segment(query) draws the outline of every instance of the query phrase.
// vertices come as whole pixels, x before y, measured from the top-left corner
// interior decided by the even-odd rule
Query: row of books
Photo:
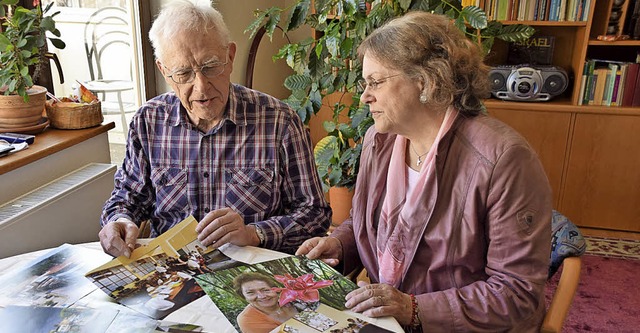
[[[534,21],[587,21],[589,14],[589,10],[592,0],[477,0],[462,0],[463,8],[466,3],[474,5],[479,2],[484,2],[483,7],[487,13],[488,19],[503,20]]]
[[[640,106],[640,64],[636,63],[593,59],[589,59],[584,64],[579,101],[579,105],[628,106]]]

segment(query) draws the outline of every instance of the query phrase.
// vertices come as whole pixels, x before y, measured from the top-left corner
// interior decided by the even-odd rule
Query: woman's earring
[[[425,94],[421,94],[419,98],[420,103],[425,104],[427,103],[427,95]]]

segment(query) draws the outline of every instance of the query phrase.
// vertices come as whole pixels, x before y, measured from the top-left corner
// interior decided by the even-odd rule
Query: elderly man
[[[103,248],[108,254],[129,256],[135,245],[141,221],[150,220],[152,237],[161,234],[191,214],[199,221],[196,230],[201,243],[218,247],[228,242],[241,246],[250,245],[292,252],[306,239],[326,233],[332,213],[324,198],[314,163],[309,135],[294,110],[275,98],[230,82],[236,48],[221,15],[208,4],[194,4],[188,1],[172,1],[158,16],[149,33],[156,57],[156,65],[173,91],[153,98],[143,105],[133,117],[128,135],[125,161],[115,175],[115,187],[104,207],[101,219],[102,229],[99,236]]]

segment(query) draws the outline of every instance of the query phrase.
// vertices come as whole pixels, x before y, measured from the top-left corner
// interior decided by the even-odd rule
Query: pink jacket
[[[432,199],[422,205],[424,220],[415,221],[411,234],[419,237],[408,237],[404,242],[406,250],[404,256],[411,264],[399,290],[416,294],[423,332],[538,332],[545,313],[544,290],[550,259],[552,194],[545,172],[534,151],[518,133],[496,119],[483,115],[472,118],[459,117],[439,145],[436,158],[437,183],[428,186]],[[376,239],[376,209],[381,205],[385,191],[388,166],[395,135],[377,133],[373,127],[365,135],[351,217],[331,234],[342,242],[344,271],[348,272],[361,262],[367,270],[373,283],[378,282],[378,266],[375,242],[387,242],[383,239]]]

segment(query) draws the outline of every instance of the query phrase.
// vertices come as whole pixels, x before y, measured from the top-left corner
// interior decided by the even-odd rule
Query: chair
[[[560,278],[551,302],[548,308],[540,330],[541,333],[557,333],[561,332],[565,320],[572,304],[579,282],[581,270],[581,260],[580,256],[586,251],[586,243],[577,226],[570,221],[566,216],[554,210],[552,213],[552,225],[551,264],[548,273],[548,280],[552,277],[560,267],[562,268]],[[363,281],[368,282],[368,276],[366,270],[361,266],[359,266],[345,276],[354,282]]]
[[[569,257],[564,259],[560,279],[555,291],[553,297],[546,314],[541,329],[541,333],[554,333],[561,332],[565,320],[570,308],[579,283],[581,267],[581,257]]]
[[[581,261],[580,257],[586,250],[586,243],[577,226],[570,221],[566,216],[554,210],[552,213],[552,232],[551,255],[551,263],[548,274],[550,280],[562,264],[561,276],[546,314],[540,332],[547,333],[561,332],[565,320],[570,308],[579,283],[581,268]]]
[[[115,7],[105,7],[94,12],[85,23],[84,32],[84,43],[90,76],[90,80],[83,83],[87,88],[105,99],[107,94],[116,94],[119,112],[121,117],[125,137],[128,129],[125,113],[129,109],[135,109],[135,104],[124,102],[122,96],[123,92],[134,91],[132,58],[131,53],[131,34],[129,24],[129,16],[123,8]],[[125,59],[127,66],[122,66],[122,59]],[[103,102],[103,110],[106,103]]]

